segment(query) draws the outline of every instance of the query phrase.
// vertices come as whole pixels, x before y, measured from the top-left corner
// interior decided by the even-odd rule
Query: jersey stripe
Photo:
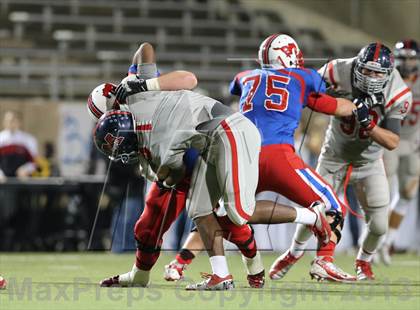
[[[336,83],[334,76],[334,69],[333,64],[334,63],[330,62],[328,64],[328,73],[330,80],[330,81],[335,87]]]
[[[232,168],[232,177],[235,203],[235,207],[239,215],[245,220],[249,220],[250,216],[243,210],[241,202],[240,193],[239,180],[238,157],[237,147],[233,133],[231,129],[225,120],[221,121],[221,125],[224,130],[229,141],[230,146],[231,150]]]
[[[386,104],[385,108],[387,108],[391,106],[399,99],[406,94],[410,92],[410,90],[408,87],[406,88],[395,96]]]
[[[306,84],[304,78],[299,74],[290,70],[280,69],[279,72],[286,75],[291,76],[298,80],[300,82],[301,86],[300,100],[302,105],[304,103],[304,99],[306,87]]]

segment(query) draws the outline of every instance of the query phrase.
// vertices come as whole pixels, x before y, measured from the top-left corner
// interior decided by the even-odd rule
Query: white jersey
[[[156,172],[157,168],[164,165],[174,169],[181,167],[184,153],[188,148],[194,148],[203,152],[207,145],[208,141],[208,130],[214,130],[222,120],[234,112],[214,99],[191,91],[183,90],[178,91],[152,91],[139,93],[128,97],[128,110],[133,113],[136,123],[136,129],[139,140],[139,145],[140,151],[148,160],[152,170]]]
[[[383,147],[372,140],[368,135],[365,129],[360,127],[354,116],[348,117],[332,117],[328,128],[322,150],[322,155],[330,157],[338,157],[356,165],[372,161],[381,158],[383,153]],[[387,119],[398,119],[403,120],[410,107],[412,100],[412,96],[410,90],[404,82],[396,69],[394,69],[388,82],[383,92],[384,100],[382,104],[376,105],[370,108],[370,113],[374,122],[380,126]],[[352,84],[352,69],[356,58],[351,58],[347,59],[339,59],[331,61],[318,71],[335,90],[352,98],[354,91]]]
[[[420,76],[417,76],[413,83],[407,83],[411,90],[413,98],[413,102],[412,103],[411,108],[407,114],[406,118],[403,120],[401,130],[401,139],[406,140],[419,146],[420,134]]]

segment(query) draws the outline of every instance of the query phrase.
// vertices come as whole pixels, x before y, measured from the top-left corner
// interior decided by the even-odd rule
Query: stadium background
[[[86,111],[86,97],[94,87],[104,81],[118,82],[125,75],[133,54],[141,42],[147,41],[155,45],[159,70],[163,73],[175,69],[184,69],[194,72],[198,76],[200,90],[234,107],[236,99],[228,95],[228,84],[237,72],[257,66],[254,61],[259,44],[267,35],[277,32],[288,33],[296,39],[304,53],[307,66],[318,67],[328,59],[354,56],[362,46],[374,41],[381,41],[392,47],[396,40],[407,38],[420,39],[420,2],[416,0],[389,1],[385,0],[312,0],[282,1],[196,0],[126,0],[116,1],[92,0],[0,0],[0,118],[8,110],[18,111],[22,118],[23,129],[36,137],[40,156],[48,157],[49,167],[56,175],[51,179],[35,178],[28,180],[9,179],[1,185],[2,209],[22,208],[18,220],[7,217],[0,229],[3,236],[0,250],[83,250],[87,247],[102,186],[106,178],[107,161],[97,160],[91,141],[92,121]],[[99,218],[92,240],[94,244],[93,249],[108,249],[116,239],[111,235],[116,226],[110,224],[116,211],[122,219],[130,214],[121,209],[123,205],[128,206],[127,199],[112,204],[112,189],[105,188],[108,199],[101,199]],[[307,161],[315,162],[327,120],[319,116],[312,118],[302,154]],[[265,227],[259,227],[257,238],[263,248],[280,250],[287,245],[294,227],[270,227],[271,235],[281,234],[285,237],[273,244]],[[404,249],[416,249],[420,245],[416,234],[417,208],[414,204],[412,208],[413,216],[407,217],[402,229],[400,247]],[[345,250],[352,246],[348,231],[340,247]],[[20,194],[26,197],[23,208],[16,200]],[[170,231],[167,238],[176,237],[178,232]],[[125,226],[123,231],[114,233],[132,233]],[[179,242],[167,242],[170,249]],[[49,174],[45,166],[39,174]],[[99,163],[93,169],[92,162]]]

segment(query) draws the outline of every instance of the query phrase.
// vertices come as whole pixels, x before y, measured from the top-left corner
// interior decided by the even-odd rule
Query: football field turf
[[[163,266],[173,258],[173,253],[163,253],[152,273],[152,284],[150,288],[100,288],[97,284],[102,278],[128,271],[133,261],[134,254],[115,255],[106,253],[84,254],[43,254],[24,253],[14,254],[0,253],[0,274],[9,281],[7,290],[0,290],[0,309],[176,309],[312,309],[357,309],[420,309],[420,258],[414,255],[395,255],[393,267],[374,266],[377,280],[371,283],[339,284],[317,282],[310,279],[308,275],[310,255],[306,255],[289,273],[283,280],[274,282],[268,279],[265,288],[261,290],[248,288],[243,266],[239,255],[233,254],[228,256],[229,267],[235,279],[236,289],[232,291],[220,292],[193,292],[183,290],[186,283],[200,280],[200,271],[210,272],[207,256],[200,255],[187,270],[185,281],[176,283],[167,282],[162,279]],[[347,271],[353,271],[353,258],[348,256],[338,256],[337,263]],[[263,257],[266,268],[270,266],[276,255],[265,253]]]

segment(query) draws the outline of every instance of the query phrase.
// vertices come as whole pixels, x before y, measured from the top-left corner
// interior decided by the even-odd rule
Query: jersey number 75
[[[288,106],[289,95],[289,91],[284,87],[280,87],[276,86],[275,81],[286,85],[290,82],[290,78],[288,77],[276,75],[268,75],[266,83],[265,92],[266,98],[264,102],[264,106],[267,110],[271,110],[275,111],[282,112],[286,110]],[[242,110],[243,113],[253,110],[253,100],[257,90],[260,85],[261,81],[261,75],[256,75],[247,77],[243,81],[244,85],[250,82],[250,89],[244,103]]]

